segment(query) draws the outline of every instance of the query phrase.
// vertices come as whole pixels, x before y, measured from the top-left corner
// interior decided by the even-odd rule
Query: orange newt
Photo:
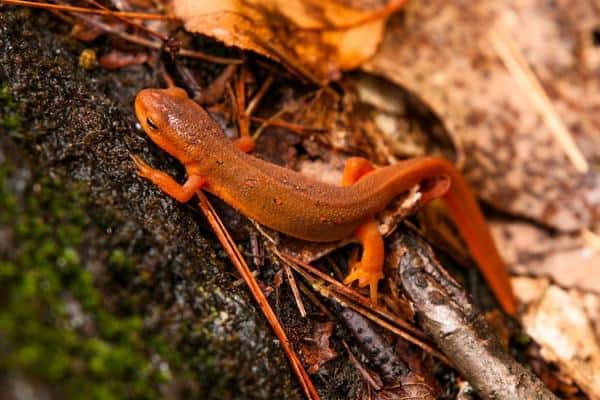
[[[361,259],[351,267],[351,271],[344,282],[350,284],[357,279],[360,287],[370,286],[371,299],[376,302],[378,281],[383,278],[384,244],[374,219],[375,214],[385,209],[392,199],[426,179],[438,177],[446,178],[447,184],[429,197],[443,197],[458,228],[491,288],[508,314],[515,315],[517,306],[506,270],[473,194],[459,172],[446,160],[434,157],[413,158],[390,166],[375,168],[365,159],[356,157],[348,160],[341,187],[312,179],[292,170],[278,166],[247,154],[231,142],[213,119],[180,88],[146,89],[139,92],[135,100],[136,115],[145,131],[157,145],[179,160],[186,167],[187,181],[182,185],[163,172],[150,167],[138,157],[133,157],[139,174],[160,187],[162,191],[181,202],[187,202],[199,190],[205,190],[217,196],[246,216],[277,231],[299,239],[318,242],[331,242],[354,236],[361,244],[363,249]]]

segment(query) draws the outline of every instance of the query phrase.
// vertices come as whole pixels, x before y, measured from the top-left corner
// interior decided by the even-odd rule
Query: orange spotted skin
[[[507,274],[475,199],[465,181],[450,163],[440,158],[431,157],[415,158],[389,166],[356,173],[345,186],[330,185],[307,177],[295,171],[272,164],[245,153],[232,144],[212,118],[180,88],[144,89],[136,96],[135,109],[141,125],[155,143],[180,161],[186,168],[188,180],[183,186],[165,174],[148,166],[138,158],[134,157],[139,173],[159,186],[164,191],[180,201],[188,201],[198,189],[205,190],[219,197],[243,214],[264,225],[293,237],[310,241],[329,242],[355,236],[361,226],[389,204],[391,200],[425,179],[440,176],[450,178],[450,188],[441,192],[458,227],[486,278],[506,311],[511,314],[516,313],[516,305]],[[367,283],[376,284],[381,275],[379,270]],[[378,261],[383,265],[383,254]]]

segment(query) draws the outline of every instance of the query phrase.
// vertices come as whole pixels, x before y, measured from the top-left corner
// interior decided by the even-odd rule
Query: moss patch
[[[118,316],[108,311],[102,303],[101,295],[94,285],[94,275],[83,265],[80,253],[83,233],[89,228],[90,221],[82,210],[75,189],[65,190],[58,181],[45,177],[32,186],[35,193],[29,193],[24,204],[20,205],[8,184],[6,167],[0,170],[0,220],[5,232],[16,245],[0,262],[0,328],[2,344],[0,358],[0,368],[6,371],[16,368],[30,376],[39,378],[59,388],[70,399],[161,398],[161,384],[169,382],[172,378],[170,365],[178,363],[173,354],[159,337],[146,337],[140,316]],[[109,256],[107,262],[125,269],[130,263],[125,254],[117,250]]]
[[[0,128],[13,137],[19,137],[19,130],[21,126],[21,118],[17,111],[16,104],[10,95],[6,85],[0,85]]]
[[[56,385],[70,399],[155,398],[160,394],[160,384],[171,380],[167,347],[159,337],[144,338],[143,321],[137,316],[118,316],[106,310],[95,287],[92,273],[85,268],[78,249],[82,244],[82,232],[88,228],[89,220],[81,210],[77,200],[76,192],[63,190],[58,182],[45,177],[35,186],[40,191],[27,198],[26,204],[19,205],[7,182],[7,171],[5,167],[0,172],[0,220],[4,226],[14,226],[12,242],[19,244],[12,255],[0,263],[0,287],[1,291],[0,328],[3,343],[0,367],[5,370],[16,368],[30,375]],[[120,256],[119,264],[126,264],[125,257]]]

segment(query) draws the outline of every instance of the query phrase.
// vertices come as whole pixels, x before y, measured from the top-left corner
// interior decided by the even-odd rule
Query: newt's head
[[[198,118],[205,113],[195,102],[191,100],[182,88],[173,87],[166,89],[142,89],[135,98],[135,113],[143,129],[157,145],[185,164],[189,163],[194,158],[191,153],[201,139],[198,135]]]

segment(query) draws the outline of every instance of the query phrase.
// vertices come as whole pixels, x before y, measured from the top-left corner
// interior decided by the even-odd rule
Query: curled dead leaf
[[[191,32],[201,33],[221,41],[227,45],[254,51],[282,63],[290,69],[316,82],[338,79],[341,71],[356,68],[374,54],[381,40],[387,16],[402,6],[405,0],[375,1],[358,1],[348,2],[336,0],[321,1],[316,0],[224,0],[216,2],[209,0],[173,0],[173,13],[183,21],[186,29]]]
[[[575,288],[600,294],[600,249],[596,248],[585,240],[584,236],[580,234],[552,234],[541,228],[525,222],[503,222],[495,221],[491,224],[491,228],[504,260],[513,273],[526,276],[547,277],[562,287],[569,288]]]
[[[330,337],[333,331],[334,325],[332,322],[323,322],[325,323],[320,323],[315,326],[312,338],[305,338],[305,342],[301,344],[301,352],[305,361],[308,365],[308,372],[312,374],[317,372],[321,365],[337,356],[337,352],[330,346]]]
[[[573,379],[592,399],[600,399],[600,345],[593,329],[592,324],[587,314],[583,299],[574,291],[567,291],[557,286],[549,285],[542,279],[518,278],[513,281],[515,292],[522,300],[530,303],[522,321],[526,331],[541,347],[541,354],[547,360],[557,363],[563,372]],[[537,296],[531,296],[530,292],[534,292]]]

